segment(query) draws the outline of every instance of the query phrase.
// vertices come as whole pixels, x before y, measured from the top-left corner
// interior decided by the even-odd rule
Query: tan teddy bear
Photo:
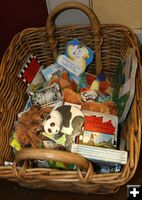
[[[113,115],[117,115],[117,108],[114,102],[110,101],[102,102],[104,103],[94,102],[96,101],[92,102],[82,102],[81,99],[80,95],[71,90],[72,89],[65,88],[63,92],[64,100],[66,102],[77,104],[81,105],[81,110],[87,110],[97,112],[108,113]]]

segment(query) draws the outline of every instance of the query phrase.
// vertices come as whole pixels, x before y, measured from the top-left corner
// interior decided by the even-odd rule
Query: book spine
[[[127,163],[127,160],[128,152],[126,151],[117,150],[104,148],[97,147],[93,147],[84,145],[77,144],[73,144],[71,150],[72,152],[81,154],[84,157],[93,161],[101,161],[114,163],[125,164]]]

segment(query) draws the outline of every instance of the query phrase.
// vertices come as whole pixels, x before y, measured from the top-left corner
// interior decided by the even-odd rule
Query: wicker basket
[[[120,186],[128,182],[133,176],[136,170],[140,153],[142,108],[141,103],[142,95],[141,91],[142,71],[138,47],[137,40],[134,33],[127,27],[115,24],[107,25],[100,25],[99,21],[94,13],[89,8],[82,4],[78,3],[65,3],[55,8],[49,16],[48,18],[46,27],[25,29],[14,37],[4,55],[0,67],[0,128],[0,178],[4,178],[11,181],[17,182],[23,186],[33,188],[47,188],[52,190],[80,192],[85,193],[109,193],[116,192]],[[127,48],[131,47],[134,48],[137,56],[138,66],[136,78],[136,93],[130,111],[124,124],[123,130],[121,133],[121,139],[126,142],[126,150],[129,152],[128,161],[120,173],[96,174],[90,162],[78,155],[72,153],[49,150],[33,149],[22,149],[15,157],[13,151],[9,144],[9,140],[12,134],[17,113],[21,110],[25,102],[25,97],[26,85],[16,77],[27,56],[32,53],[36,55],[41,62],[45,65],[53,63],[58,53],[64,53],[67,41],[71,40],[73,38],[77,38],[89,47],[95,50],[96,55],[95,59],[89,68],[89,73],[97,74],[102,70],[107,74],[110,80],[112,80],[115,72],[116,65],[119,59],[125,58]],[[56,27],[54,24],[56,16],[64,10],[75,8],[83,11],[90,19],[91,25],[79,25]],[[77,164],[78,168],[76,171],[69,171],[45,168],[28,168],[26,160],[32,159],[48,159],[52,160],[63,161],[69,163],[73,163]],[[25,161],[22,167],[17,167],[16,163],[20,160],[25,160]],[[13,161],[13,166],[4,166],[4,161]]]

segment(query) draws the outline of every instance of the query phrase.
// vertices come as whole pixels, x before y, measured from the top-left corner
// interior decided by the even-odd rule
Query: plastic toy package
[[[57,59],[57,63],[76,76],[80,76],[86,69],[88,65],[92,62],[94,55],[94,51],[87,47],[78,40],[77,39],[73,39],[75,40],[72,40],[67,43],[65,55],[59,55]]]
[[[34,92],[28,91],[29,96],[31,100],[34,105],[40,105],[40,106],[48,104],[46,105],[51,106],[52,106],[56,104],[57,102],[61,101],[61,97],[62,97],[60,90],[60,86],[56,83],[55,83],[50,86],[45,87],[41,88],[43,89],[37,90]]]

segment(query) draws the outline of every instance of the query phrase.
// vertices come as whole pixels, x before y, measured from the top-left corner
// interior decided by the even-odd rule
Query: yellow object
[[[12,142],[11,141],[10,146],[14,148],[15,150],[19,151],[21,148],[20,144],[17,140],[16,135],[15,137],[15,132],[14,135]]]
[[[93,81],[93,82],[90,88],[92,90],[98,91],[99,89],[99,84],[97,80]]]
[[[65,146],[66,142],[66,138],[65,134],[61,137],[59,139],[55,139],[54,137],[55,136],[45,132],[42,132],[43,135],[50,139],[54,141],[58,144],[60,144],[64,146]]]
[[[81,66],[82,70],[81,68],[81,71],[84,72],[86,68],[86,59],[89,58],[89,52],[87,48],[83,47],[78,47],[77,45],[73,46],[75,45],[69,45],[68,48],[68,55],[69,57],[74,63],[75,64],[78,66]]]

